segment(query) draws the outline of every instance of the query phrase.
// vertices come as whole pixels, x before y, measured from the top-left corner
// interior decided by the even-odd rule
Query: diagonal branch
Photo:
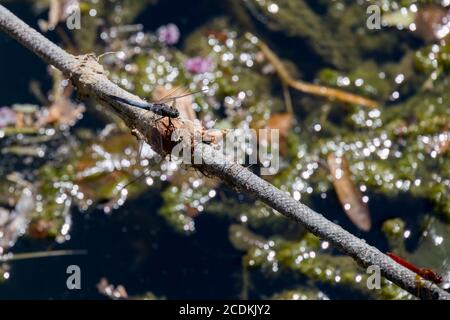
[[[304,225],[309,231],[319,237],[328,241],[342,252],[350,256],[363,267],[378,266],[385,277],[404,289],[417,296],[424,299],[450,299],[450,294],[429,281],[417,281],[417,275],[397,263],[374,247],[361,240],[308,207],[297,201],[285,193],[241,166],[226,159],[224,155],[216,150],[211,145],[201,142],[195,142],[194,135],[205,133],[203,128],[185,119],[172,119],[172,125],[168,125],[167,117],[157,122],[158,115],[119,102],[110,98],[111,95],[134,100],[141,101],[139,98],[120,88],[109,80],[93,55],[74,56],[67,53],[23,22],[4,7],[0,5],[0,28],[39,56],[48,63],[60,70],[72,81],[80,96],[93,98],[117,114],[133,132],[146,140],[158,153],[167,154],[172,150],[173,144],[170,138],[173,131],[180,129],[187,132],[183,137],[191,146],[194,158],[202,160],[202,164],[197,164],[193,166],[208,174],[213,175],[244,192],[252,195],[259,199],[289,218]]]

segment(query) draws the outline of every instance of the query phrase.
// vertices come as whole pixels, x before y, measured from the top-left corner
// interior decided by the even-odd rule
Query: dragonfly
[[[386,254],[392,259],[401,265],[412,271],[421,277],[436,284],[441,284],[443,281],[443,277],[432,270],[427,268],[420,268],[402,258],[391,252],[387,252]]]
[[[180,114],[176,106],[176,100],[184,97],[207,91],[209,89],[204,89],[196,91],[191,93],[184,93],[177,96],[172,97],[170,96],[180,88],[175,86],[175,88],[167,93],[167,94],[157,101],[153,102],[142,102],[126,98],[120,97],[113,95],[109,95],[109,97],[123,103],[137,107],[154,113],[163,117],[168,117],[170,123],[170,119],[178,118]],[[172,101],[172,106],[167,104]],[[188,90],[183,90],[185,92]]]
[[[179,111],[176,107],[176,100],[185,97],[189,96],[194,95],[201,92],[205,92],[209,90],[209,88],[204,88],[204,89],[192,92],[186,92],[187,88],[183,90],[180,95],[172,96],[176,91],[180,90],[180,87],[175,87],[171,90],[170,90],[162,97],[156,101],[150,102],[147,101],[143,102],[133,100],[112,95],[109,95],[109,97],[123,103],[143,109],[149,111],[153,112],[161,116],[161,118],[168,117],[169,119],[169,125],[171,125],[170,119],[178,118],[180,115]],[[136,178],[132,180],[118,189],[119,193],[125,189],[132,184],[138,181],[148,174],[151,168],[146,168],[142,174]],[[140,140],[139,145],[138,153],[139,161],[140,164],[141,153],[145,142]],[[173,103],[171,105],[167,104],[171,102]]]

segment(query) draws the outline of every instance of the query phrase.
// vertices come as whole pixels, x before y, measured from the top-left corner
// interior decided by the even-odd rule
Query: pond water
[[[95,287],[104,276],[113,284],[122,284],[130,296],[138,296],[150,291],[157,296],[169,299],[227,299],[240,298],[244,284],[242,264],[242,253],[234,248],[228,238],[229,227],[234,221],[226,216],[205,213],[196,218],[196,231],[191,235],[185,235],[178,232],[157,212],[163,201],[156,189],[151,189],[109,214],[94,207],[85,212],[71,209],[73,222],[69,240],[60,245],[48,240],[34,240],[28,237],[21,238],[13,248],[15,253],[45,250],[77,249],[86,250],[87,254],[26,260],[12,262],[10,278],[0,285],[0,299],[106,299]],[[369,233],[360,232],[342,212],[339,202],[335,196],[330,196],[325,200],[318,196],[313,197],[310,204],[312,208],[383,251],[390,249],[381,228],[382,223],[390,218],[399,217],[405,221],[407,230],[413,230],[405,245],[412,251],[418,245],[421,218],[433,209],[428,201],[405,194],[392,198],[380,194],[370,193],[370,211],[377,214],[372,217],[372,229]],[[28,89],[30,79],[37,79],[41,84],[45,93],[51,86],[51,80],[46,71],[47,66],[27,50],[3,34],[0,34],[0,105],[8,105],[15,103],[38,103]],[[216,16],[227,14],[227,6],[218,2],[211,6],[204,4],[192,10],[192,3],[187,1],[169,2],[162,1],[157,5],[151,7],[140,15],[136,22],[144,24],[144,30],[154,30],[161,25],[174,22],[186,35]],[[256,299],[267,298],[282,289],[310,283],[307,278],[290,271],[283,271],[283,276],[269,277],[259,270],[250,271],[251,285],[248,290],[248,297]],[[299,47],[291,48],[292,40],[280,34],[267,35],[283,50],[287,59],[298,55],[302,58],[294,61],[307,61],[312,54],[308,49]],[[348,288],[317,283],[317,287],[325,292],[329,298],[342,299],[363,299],[365,295]],[[80,266],[82,275],[81,290],[68,290],[66,286],[66,267],[74,264]],[[37,17],[26,4],[14,4],[7,7],[35,28]],[[310,63],[298,63],[305,79],[312,77],[318,68],[323,66],[323,60]],[[99,130],[101,127],[89,112],[76,126]],[[3,175],[14,160],[5,158],[1,162]]]

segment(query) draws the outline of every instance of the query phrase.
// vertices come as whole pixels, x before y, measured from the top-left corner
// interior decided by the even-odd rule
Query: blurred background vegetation
[[[112,81],[148,100],[156,100],[177,86],[193,92],[208,86],[209,91],[177,100],[181,114],[210,128],[228,129],[269,128],[280,129],[280,172],[265,179],[383,251],[392,251],[423,267],[433,268],[444,276],[443,288],[449,288],[450,184],[449,137],[450,107],[450,14],[448,1],[359,1],[253,0],[200,1],[154,0],[64,0],[8,1],[0,3],[73,54],[96,53]],[[261,203],[170,159],[162,159],[148,146],[141,147],[121,121],[93,101],[79,101],[69,81],[5,35],[0,34],[0,256],[0,298],[148,298],[359,299],[412,299],[411,295],[385,280],[380,291],[366,289],[366,271],[322,241]],[[303,92],[292,82],[340,89],[365,98],[369,103],[353,103]],[[71,264],[81,265],[83,290],[72,292],[65,287],[66,267]],[[19,259],[25,253],[73,249],[86,250],[86,254],[55,257]],[[369,5],[380,7],[381,28],[373,30],[367,27]],[[79,8],[81,28],[72,30],[67,27],[73,8]],[[289,72],[290,80],[280,74],[280,65]]]

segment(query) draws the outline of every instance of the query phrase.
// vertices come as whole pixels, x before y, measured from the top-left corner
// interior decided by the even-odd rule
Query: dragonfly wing
[[[154,95],[157,100],[155,100],[155,103],[160,103],[158,104],[166,103],[163,101],[169,101],[173,99],[178,91],[182,90],[182,87],[177,86],[171,89],[167,89],[163,86],[158,86],[155,90]]]
[[[192,92],[191,91],[190,93],[188,89],[184,90],[181,94],[176,96],[167,98],[167,99],[160,102],[161,103],[166,103],[172,100],[182,98],[187,96],[194,95],[201,92],[205,92],[209,90],[209,88],[200,90]]]

